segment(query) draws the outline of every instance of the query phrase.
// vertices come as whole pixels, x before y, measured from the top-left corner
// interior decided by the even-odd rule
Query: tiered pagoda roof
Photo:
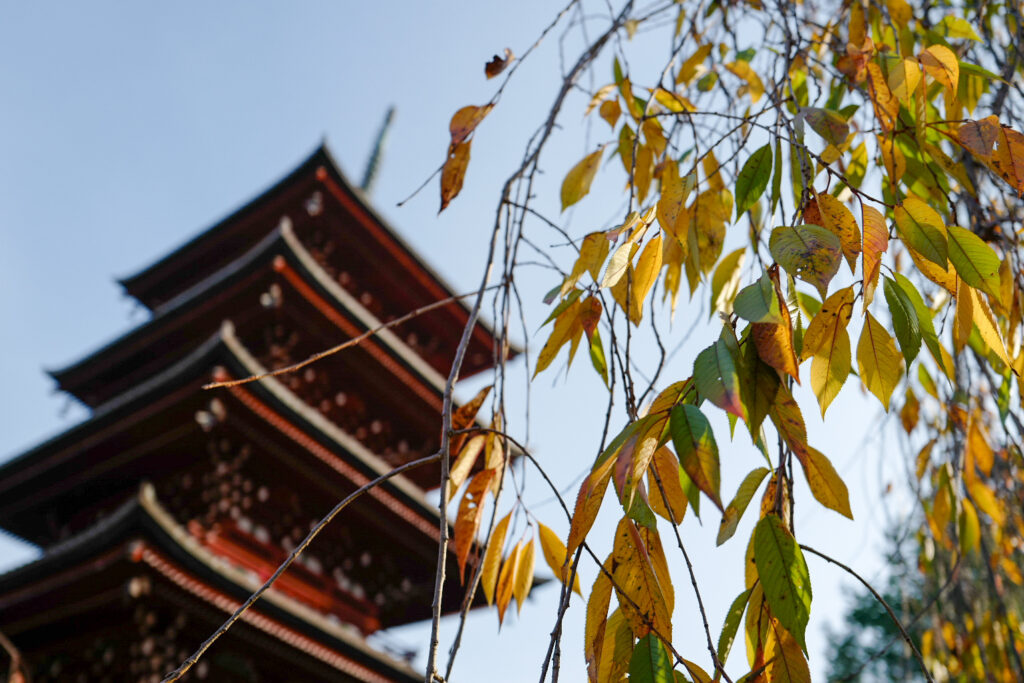
[[[179,655],[269,576],[322,515],[340,499],[384,472],[437,451],[443,384],[469,310],[458,300],[379,332],[351,348],[294,373],[213,392],[201,389],[206,382],[264,374],[389,322],[410,311],[454,295],[373,212],[360,192],[348,184],[323,146],[298,168],[254,200],[145,270],[121,282],[152,313],[151,320],[51,376],[93,411],[87,420],[0,466],[0,527],[44,548],[42,559],[0,577],[0,627],[35,664],[37,680],[59,680],[100,658],[110,670],[148,680]],[[273,587],[242,628],[205,665],[216,680],[252,680],[249,669],[272,681],[295,659],[306,680],[335,680],[339,671],[355,680],[409,680],[411,670],[369,649],[361,638],[377,629],[428,618],[440,524],[437,509],[423,494],[439,480],[436,464],[392,477],[353,503]],[[488,368],[503,350],[484,326],[475,327],[463,376]],[[445,590],[445,611],[458,610],[463,593],[454,582]],[[245,642],[266,644],[267,662],[247,659]],[[74,634],[74,622],[86,616],[98,624],[96,632]],[[154,623],[171,635],[153,640]],[[114,604],[95,597],[119,595]]]

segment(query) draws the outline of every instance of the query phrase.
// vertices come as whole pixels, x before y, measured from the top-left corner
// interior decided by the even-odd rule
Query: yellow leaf
[[[472,437],[461,450],[457,458],[451,467],[449,477],[449,498],[464,482],[475,464],[478,457],[483,449],[486,438],[484,435],[479,434]]]
[[[494,603],[495,591],[498,579],[498,572],[502,557],[502,551],[511,516],[511,512],[503,517],[494,528],[482,563],[481,584],[489,606]]]
[[[522,552],[522,543],[518,542],[505,560],[498,578],[496,597],[499,621],[499,627],[503,622],[504,614],[513,596],[518,570],[519,563]]]
[[[807,662],[796,639],[773,617],[769,621],[764,647],[764,657],[766,662],[765,675],[771,683],[810,683],[811,679]]]
[[[682,63],[676,78],[676,83],[689,84],[697,74],[698,67],[705,61],[712,51],[712,45],[709,43],[700,46],[695,53]]]
[[[654,167],[654,154],[651,149],[650,145],[639,145],[637,149],[637,153],[634,167],[630,169],[632,179],[636,192],[637,201],[643,203],[648,193],[653,175]]]
[[[770,272],[774,294],[777,300],[781,319],[780,323],[753,323],[751,327],[751,335],[754,341],[758,356],[767,364],[779,372],[790,375],[799,383],[799,366],[794,347],[790,313],[780,288],[777,268]]]
[[[634,633],[638,637],[645,635],[653,628],[666,639],[671,639],[671,608],[651,561],[650,556],[633,522],[625,516],[620,522],[616,532],[613,553],[615,562],[613,575],[620,606]]]
[[[453,115],[449,127],[451,139],[450,146],[453,147],[468,139],[480,123],[489,113],[494,108],[493,103],[481,106],[467,106],[460,109]]]
[[[724,65],[729,71],[746,82],[746,86],[742,86],[737,91],[737,95],[750,94],[752,103],[757,103],[763,95],[765,91],[763,83],[760,78],[747,61],[739,60]]]
[[[799,451],[794,451],[802,465],[810,489],[816,500],[826,507],[835,511],[853,520],[847,487],[828,458],[812,447],[808,447]]]
[[[965,464],[965,470],[975,465],[986,476],[990,476],[994,463],[994,453],[985,436],[977,419],[973,419],[970,424],[966,443]],[[965,472],[965,477],[969,476]]]
[[[613,83],[602,87],[594,94],[584,112],[584,117],[588,116],[593,110],[609,98],[617,90],[617,85]]]
[[[538,523],[538,529],[542,552],[547,563],[555,575],[564,584],[567,580],[570,568],[567,563],[566,549],[556,534],[545,525]],[[582,596],[578,572],[574,577],[572,590]]]
[[[830,404],[838,394],[850,373],[851,365],[851,353],[849,337],[845,327],[837,327],[834,331],[834,336],[826,340],[822,347],[813,357],[811,368],[811,387],[818,399],[823,417]]]
[[[660,516],[669,521],[673,521],[677,524],[681,523],[684,518],[687,507],[687,499],[682,487],[679,475],[679,463],[677,459],[668,448],[663,446],[655,451],[648,472],[649,502],[653,511]],[[655,475],[661,480],[661,487],[659,488]],[[664,498],[661,491],[662,487],[665,493]]]
[[[573,167],[566,175],[561,188],[561,197],[562,211],[576,203],[588,193],[599,166],[602,154],[600,149],[587,156]]]
[[[609,252],[610,244],[605,233],[596,231],[585,236],[580,246],[579,255],[570,274],[565,280],[560,292],[561,298],[567,295],[575,286],[585,273],[589,273],[596,283],[599,276],[601,267]]]
[[[848,287],[837,291],[827,298],[818,312],[811,321],[804,335],[801,360],[805,360],[818,354],[834,341],[838,329],[845,329],[852,315],[852,309],[854,298],[853,287]]]
[[[893,340],[884,327],[868,311],[862,329],[857,351],[858,368],[864,385],[881,401],[884,407],[888,411],[892,394],[898,384],[902,373],[901,356]]]
[[[589,681],[599,681],[599,666],[603,659],[602,650],[606,641],[605,637],[612,586],[610,576],[612,565],[612,557],[609,557],[593,584],[587,604],[585,624],[585,660],[587,664]]]
[[[460,580],[464,580],[465,566],[469,553],[476,539],[483,515],[485,495],[490,487],[496,471],[490,470],[481,470],[471,481],[460,504],[454,528],[454,542],[460,574]]]
[[[513,590],[515,599],[517,604],[517,612],[521,611],[521,609],[528,595],[533,583],[534,569],[534,541],[532,537],[527,544],[522,549],[515,577]]]
[[[583,330],[580,315],[584,310],[581,302],[577,299],[562,312],[556,319],[552,332],[538,356],[534,377],[547,368],[558,354],[561,348],[567,343],[582,336]]]
[[[654,96],[657,102],[670,112],[676,113],[695,112],[696,108],[688,99],[676,93],[668,91],[659,87],[654,90]]]
[[[977,327],[982,340],[997,357],[1008,367],[1013,367],[1009,358],[994,316],[987,303],[974,288],[965,285],[972,302],[972,312],[973,322]]]
[[[919,54],[919,58],[924,68],[925,72],[948,89],[954,96],[957,92],[959,81],[959,63],[955,53],[947,47],[940,45],[932,45]]]
[[[886,0],[885,4],[892,20],[896,26],[905,26],[909,24],[912,19],[912,11],[906,0]]]
[[[655,281],[662,265],[662,236],[659,234],[647,243],[639,257],[635,271],[631,279],[629,297],[629,317],[634,324],[638,325],[642,318],[643,304]]]
[[[441,205],[439,211],[443,211],[461,190],[469,162],[471,139],[451,146],[448,156],[442,168],[441,181]]]
[[[625,679],[633,648],[633,635],[628,622],[620,609],[616,608],[607,619],[597,678],[593,679],[597,683],[622,683]]]
[[[615,126],[621,114],[621,108],[618,100],[612,99],[602,103],[599,109],[599,116],[609,124],[614,129]]]
[[[883,74],[880,66],[876,62],[872,61],[867,64],[867,81],[868,89],[877,120],[884,131],[892,131],[899,111],[899,101],[890,88]]]
[[[861,250],[861,237],[860,230],[853,215],[845,205],[834,197],[826,193],[819,193],[816,198],[823,226],[835,233],[840,239],[844,255],[850,267],[851,272],[855,270],[856,260]]]

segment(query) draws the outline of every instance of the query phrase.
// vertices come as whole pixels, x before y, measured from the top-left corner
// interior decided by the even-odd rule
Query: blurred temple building
[[[152,265],[120,282],[127,293],[152,312],[148,322],[53,374],[60,387],[92,410],[86,421],[0,466],[0,527],[42,549],[40,559],[0,576],[0,630],[20,651],[33,682],[157,681],[174,669],[268,578],[324,514],[348,494],[393,467],[433,453],[438,448],[443,385],[469,312],[463,303],[452,301],[296,372],[227,389],[202,390],[209,381],[242,378],[291,364],[425,305],[452,297],[452,291],[373,211],[362,192],[348,182],[323,146],[282,180],[240,209]],[[381,629],[429,618],[440,531],[435,495],[424,495],[440,478],[433,463],[392,478],[346,508],[261,600],[182,679],[219,681],[415,681],[423,678],[405,662],[367,646],[365,637]],[[490,330],[476,326],[461,374],[465,377],[493,366],[496,341]],[[451,571],[443,610],[458,611],[464,592]]]

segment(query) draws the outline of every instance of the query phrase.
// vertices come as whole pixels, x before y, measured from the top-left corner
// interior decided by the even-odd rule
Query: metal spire
[[[377,136],[373,149],[367,163],[361,184],[361,188],[366,195],[371,193],[373,184],[376,178],[379,165],[387,133],[394,117],[395,110],[394,106],[390,106],[385,115]]]

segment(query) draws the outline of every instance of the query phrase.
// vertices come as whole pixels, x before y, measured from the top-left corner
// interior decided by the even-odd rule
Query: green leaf
[[[895,273],[895,280],[912,305],[917,315],[922,338],[940,369],[945,373],[947,371],[941,350],[939,340],[933,323],[932,312],[925,303],[922,296],[915,286],[907,277],[900,273]]]
[[[892,278],[884,277],[884,295],[889,307],[895,333],[908,367],[920,350],[922,338],[919,318],[913,304],[901,287]]]
[[[716,544],[720,545],[733,536],[740,521],[750,501],[764,479],[770,473],[767,468],[759,467],[749,473],[740,485],[734,498],[728,505],[722,518]]]
[[[766,144],[753,153],[747,160],[736,179],[735,191],[736,219],[738,220],[747,209],[759,200],[764,193],[771,176],[772,166],[772,154],[770,145]]]
[[[720,497],[720,464],[717,444],[710,424],[706,417],[696,406],[685,404],[674,407],[670,414],[670,431],[675,450],[684,471],[696,486],[710,498],[721,511],[723,508]]]
[[[728,610],[723,628],[718,640],[717,653],[718,658],[722,665],[726,662],[737,632],[740,623],[752,591],[748,589],[737,596]]]
[[[1000,297],[1000,279],[999,274],[1000,260],[995,251],[970,230],[957,226],[947,227],[949,258],[960,277],[968,284],[987,293],[998,301]]]
[[[781,226],[773,230],[769,242],[769,247],[772,257],[791,275],[811,284],[817,288],[823,299],[826,295],[828,284],[837,273],[841,263],[842,253],[839,237],[824,227],[814,225]]]
[[[924,258],[936,264],[942,269],[946,269],[948,262],[948,250],[945,226],[940,215],[923,201],[914,197],[908,197],[903,203],[895,208],[894,215],[895,222],[903,240],[907,245]]]
[[[721,409],[740,417],[744,417],[740,396],[739,380],[732,354],[724,341],[720,339],[700,353],[695,360],[693,375],[695,384],[699,394]]]
[[[661,640],[654,633],[649,633],[637,641],[631,657],[629,667],[629,681],[639,683],[673,683],[672,661],[667,650]]]
[[[754,532],[754,558],[760,582],[772,613],[795,638],[802,648],[806,650],[805,633],[808,622],[812,595],[809,573],[802,553],[795,539],[777,515],[769,514],[760,520]]]
[[[776,140],[775,153],[775,163],[774,161],[775,170],[772,181],[771,209],[769,213],[773,215],[781,198],[781,187],[783,172],[782,153],[781,148],[782,142],[781,138]]]
[[[808,125],[826,142],[837,147],[844,143],[849,134],[849,126],[845,118],[838,113],[827,109],[815,108],[805,108],[802,112]]]
[[[599,330],[595,329],[593,335],[591,336],[589,348],[591,361],[595,370],[602,379],[606,386],[609,386],[609,381],[607,365]]]
[[[750,322],[778,324],[782,322],[781,312],[773,284],[767,273],[764,273],[758,281],[740,290],[733,303],[733,309],[736,315]]]

